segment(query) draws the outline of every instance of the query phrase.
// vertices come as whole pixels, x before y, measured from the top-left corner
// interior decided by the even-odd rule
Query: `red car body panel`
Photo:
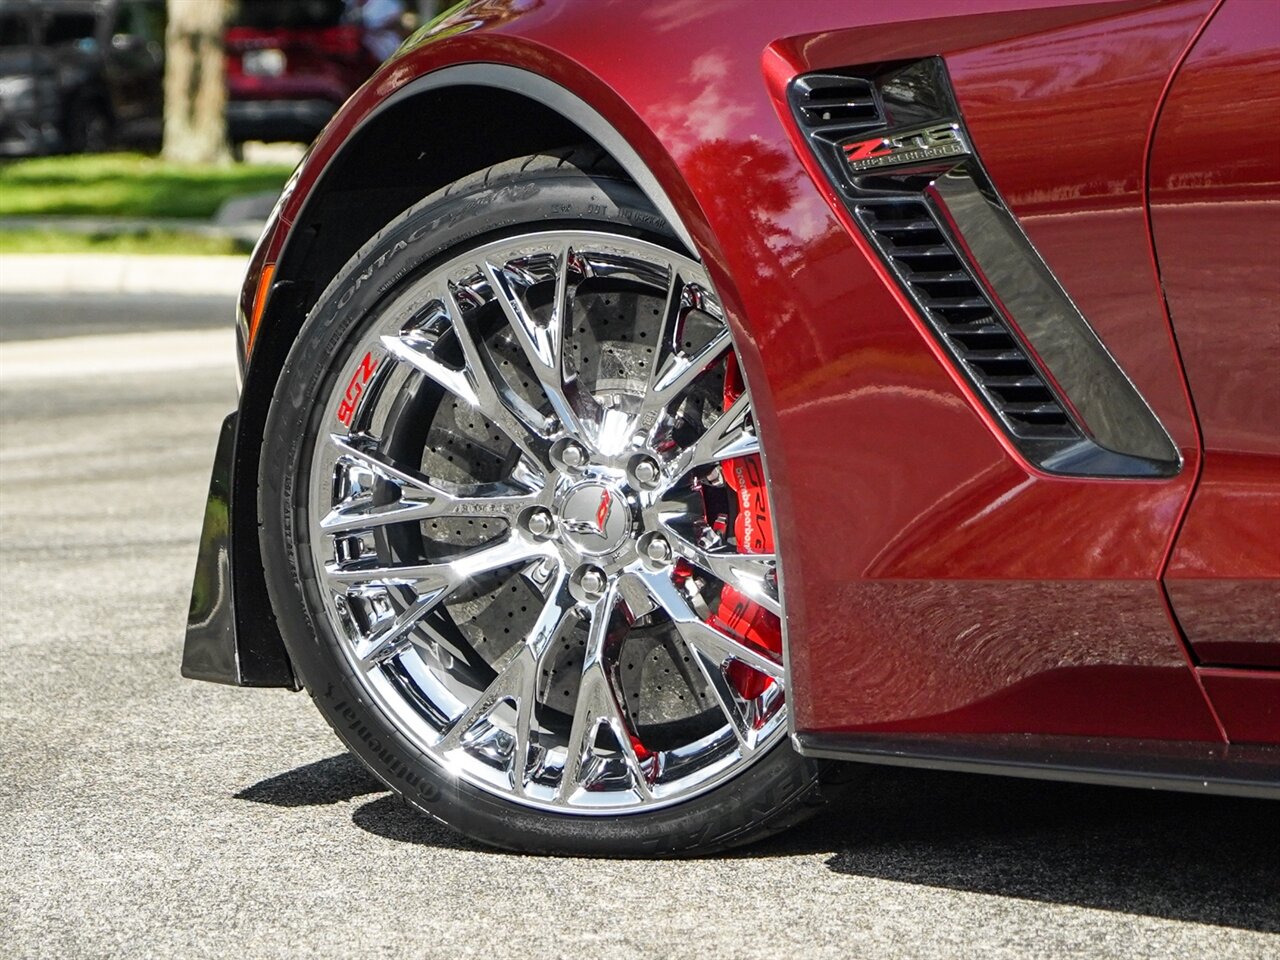
[[[1280,742],[1276,712],[1242,706],[1240,672],[1202,671],[1171,614],[1161,580],[1167,560],[1179,615],[1204,608],[1182,584],[1219,582],[1228,568],[1275,599],[1278,528],[1273,513],[1251,560],[1240,561],[1240,544],[1211,528],[1233,496],[1277,502],[1277,427],[1245,449],[1231,448],[1242,469],[1218,468],[1215,448],[1181,539],[1177,534],[1200,472],[1201,446],[1177,350],[1210,335],[1196,315],[1207,307],[1193,276],[1184,295],[1170,282],[1177,250],[1194,248],[1202,231],[1163,198],[1165,167],[1151,170],[1161,274],[1156,272],[1144,198],[1151,135],[1170,79],[1214,8],[1213,1],[1084,3],[1036,0],[970,2],[962,14],[951,0],[910,0],[874,9],[875,25],[853,25],[869,11],[838,0],[791,3],[510,1],[478,3],[440,23],[382,68],[339,113],[301,166],[255,256],[245,288],[244,315],[251,318],[261,266],[278,260],[291,226],[335,153],[385,98],[425,74],[461,63],[503,63],[547,77],[592,105],[636,151],[674,205],[716,285],[737,341],[766,451],[784,581],[792,716],[796,732],[1059,735],[1223,743],[1235,725],[1249,742]],[[1055,477],[1029,465],[994,422],[887,273],[805,147],[785,105],[785,85],[799,72],[943,55],[976,147],[1026,232],[1165,426],[1182,455],[1182,470],[1166,480]],[[1236,375],[1207,353],[1197,381]],[[1203,423],[1233,423],[1241,413],[1225,401]],[[1172,111],[1195,99],[1175,83]],[[1172,289],[1173,330],[1160,293]]]
[[[1266,118],[1280,116],[1280,16],[1259,17],[1251,4],[1226,3],[1213,18],[1171,85],[1151,155],[1151,214],[1162,275],[1203,437],[1204,461],[1199,486],[1167,570],[1167,588],[1197,658],[1208,664],[1280,667],[1280,433],[1280,314],[1280,127]]]
[[[1200,668],[1199,674],[1215,705],[1231,744],[1275,744],[1277,727],[1280,723],[1280,672],[1222,668]]]

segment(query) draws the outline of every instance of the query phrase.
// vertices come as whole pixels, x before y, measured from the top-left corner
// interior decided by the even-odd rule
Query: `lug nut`
[[[534,582],[541,586],[545,586],[555,570],[557,565],[551,558],[545,558],[533,567],[529,575]]]
[[[698,536],[698,545],[705,550],[714,550],[723,545],[723,539],[719,532],[712,526],[707,526],[703,528]],[[725,515],[718,515],[716,520],[718,520]],[[727,523],[727,519],[723,522]]]
[[[589,599],[593,600],[602,596],[607,586],[607,580],[605,574],[599,569],[592,567],[583,571],[579,579],[579,584],[584,595]]]
[[[645,555],[651,560],[658,563],[666,563],[670,561],[672,556],[672,549],[670,544],[662,535],[654,535],[645,546]]]
[[[526,523],[527,528],[534,536],[545,537],[552,533],[554,526],[554,521],[550,513],[544,509],[539,509],[532,512],[527,518]]]
[[[648,488],[657,482],[661,474],[658,464],[650,458],[644,458],[635,463],[633,470],[636,480]]]
[[[581,445],[571,442],[565,445],[561,453],[561,460],[568,466],[572,468],[577,468],[586,464],[588,458],[585,450]]]

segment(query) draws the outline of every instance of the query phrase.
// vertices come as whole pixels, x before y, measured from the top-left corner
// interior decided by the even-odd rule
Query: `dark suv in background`
[[[93,152],[117,145],[157,147],[162,136],[164,0],[0,0],[0,153],[9,155],[58,152]]]
[[[235,7],[225,37],[228,96],[227,111],[228,137],[234,145],[254,140],[312,142],[337,109],[399,45],[410,23],[402,0],[241,0]]]

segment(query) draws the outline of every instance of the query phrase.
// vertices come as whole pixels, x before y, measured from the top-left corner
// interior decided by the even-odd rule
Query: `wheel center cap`
[[[566,540],[581,553],[592,555],[608,554],[618,548],[628,536],[630,529],[630,509],[623,495],[613,486],[597,481],[588,481],[570,490],[560,507],[560,526]]]

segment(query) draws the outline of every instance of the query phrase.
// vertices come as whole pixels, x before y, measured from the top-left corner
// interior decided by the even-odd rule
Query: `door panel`
[[[1160,118],[1150,162],[1152,222],[1161,275],[1202,432],[1204,452],[1201,478],[1167,570],[1166,583],[1175,610],[1199,661],[1208,664],[1280,667],[1280,123],[1280,18],[1270,4],[1227,0],[1206,28],[1173,83]]]

